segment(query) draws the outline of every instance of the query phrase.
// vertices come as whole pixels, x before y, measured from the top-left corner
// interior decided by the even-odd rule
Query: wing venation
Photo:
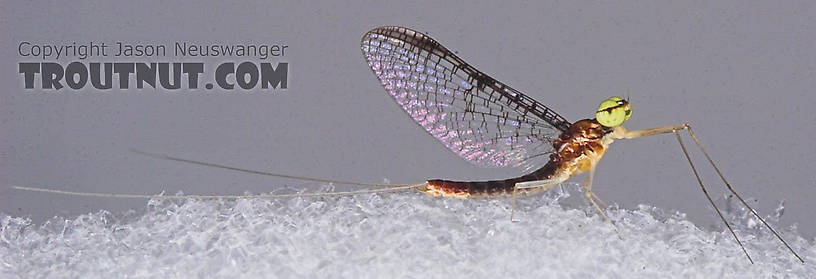
[[[467,63],[430,37],[410,29],[402,27],[380,27],[367,32],[362,39],[362,51],[371,69],[394,100],[422,127],[452,151],[471,163],[485,167],[514,167],[526,170],[543,165],[549,157],[545,154],[553,152],[552,141],[571,125],[568,121],[544,105],[482,72]]]

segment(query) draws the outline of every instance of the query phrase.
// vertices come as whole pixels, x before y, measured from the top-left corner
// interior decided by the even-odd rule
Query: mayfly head
[[[630,103],[626,100],[618,96],[614,96],[607,99],[601,103],[596,113],[596,120],[605,127],[613,127],[622,125],[626,121],[630,119],[632,114],[632,108]]]

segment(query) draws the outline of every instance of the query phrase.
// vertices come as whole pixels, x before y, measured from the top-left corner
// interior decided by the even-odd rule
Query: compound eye
[[[627,120],[631,117],[631,105],[621,97],[613,96],[601,103],[596,113],[596,120],[605,127],[613,127],[622,125]]]

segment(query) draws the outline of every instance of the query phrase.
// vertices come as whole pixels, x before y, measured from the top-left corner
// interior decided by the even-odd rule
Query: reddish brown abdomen
[[[586,170],[586,166],[580,165],[588,160],[588,155],[597,156],[602,156],[604,149],[602,142],[604,134],[610,132],[593,119],[585,119],[572,124],[568,130],[563,132],[552,144],[557,152],[550,156],[550,160],[545,166],[529,174],[519,177],[502,180],[484,181],[470,181],[428,180],[422,192],[434,196],[460,198],[487,198],[507,196],[512,195],[516,184],[521,182],[550,179],[554,177],[569,177]],[[528,189],[519,189],[520,194],[540,190],[540,188],[532,188]]]
[[[512,195],[516,184],[521,182],[548,179],[551,178],[555,170],[555,165],[552,160],[544,167],[527,175],[519,177],[503,180],[483,181],[460,181],[440,180],[438,179],[426,181],[426,187],[422,191],[429,195],[442,197],[463,198],[485,198],[504,197]],[[529,192],[527,189],[520,189],[518,193],[523,194]]]

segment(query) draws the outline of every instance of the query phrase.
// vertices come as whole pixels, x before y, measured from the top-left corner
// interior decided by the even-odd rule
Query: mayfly
[[[602,102],[593,118],[570,122],[545,105],[478,70],[427,35],[405,27],[380,27],[367,32],[361,40],[362,51],[369,66],[384,88],[397,103],[417,124],[466,161],[482,167],[510,167],[525,170],[527,174],[507,179],[486,181],[458,181],[435,179],[415,184],[397,184],[363,183],[293,176],[239,168],[140,151],[135,152],[152,157],[256,174],[321,182],[386,187],[377,189],[356,191],[282,195],[195,195],[167,196],[76,192],[19,186],[15,189],[75,195],[134,198],[269,198],[339,195],[415,189],[430,196],[457,198],[487,198],[512,197],[511,218],[517,196],[543,192],[579,174],[589,173],[582,186],[586,198],[605,220],[611,224],[603,209],[607,205],[591,190],[595,169],[599,161],[614,140],[635,138],[670,133],[674,134],[705,196],[723,221],[750,262],[754,263],[745,248],[709,195],[690,157],[679,132],[686,131],[728,188],[793,254],[799,261],[805,262],[770,225],[735,192],[701,144],[689,124],[675,125],[639,130],[628,130],[621,125],[632,116],[632,106],[627,99],[612,97]]]

